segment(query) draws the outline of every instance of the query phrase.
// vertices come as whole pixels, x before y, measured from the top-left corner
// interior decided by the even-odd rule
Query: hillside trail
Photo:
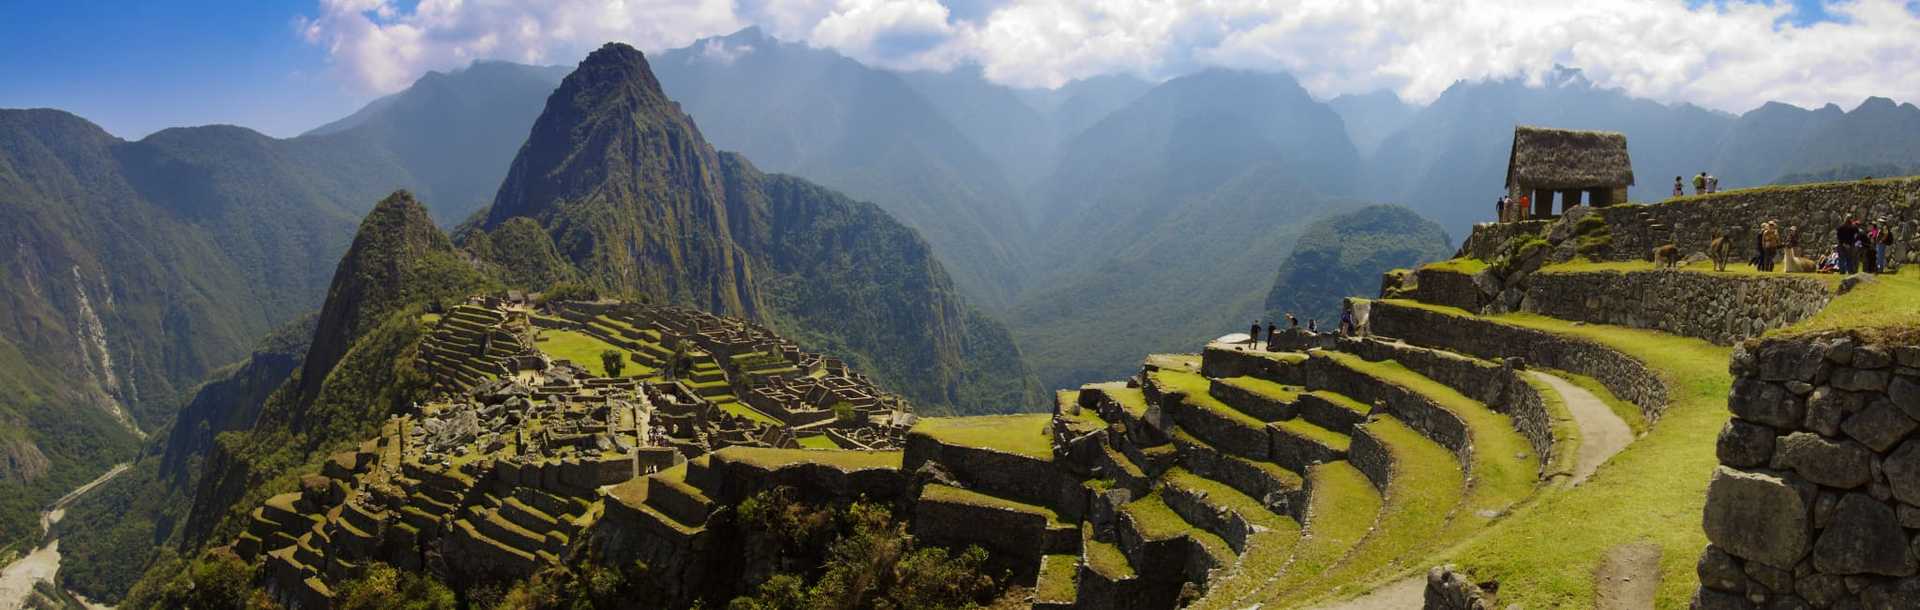
[[[0,569],[0,610],[15,610],[24,606],[37,582],[53,582],[58,571],[60,562],[59,539],[49,538],[45,543],[27,555]],[[68,506],[77,499],[129,469],[131,463],[122,463],[115,466],[97,478],[73,490],[53,503],[50,508],[41,514],[40,523],[44,534],[50,532],[52,526],[62,519]]]
[[[1530,375],[1547,384],[1560,394],[1580,434],[1580,444],[1576,452],[1572,475],[1564,485],[1573,488],[1588,479],[1599,467],[1634,440],[1631,428],[1594,394],[1560,377],[1536,371],[1526,371]],[[1625,544],[1610,550],[1595,573],[1596,599],[1599,608],[1649,608],[1658,585],[1659,548],[1653,546],[1650,560],[1644,544]],[[1351,599],[1317,606],[1315,610],[1399,610],[1423,606],[1426,575],[1423,571]]]

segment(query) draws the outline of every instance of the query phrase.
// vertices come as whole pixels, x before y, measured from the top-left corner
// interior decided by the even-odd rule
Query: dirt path
[[[1653,607],[1659,584],[1661,548],[1651,543],[1640,542],[1619,545],[1609,550],[1595,571],[1596,610],[1635,610]]]
[[[1582,438],[1575,457],[1574,471],[1566,486],[1576,486],[1587,479],[1604,463],[1634,440],[1633,432],[1605,403],[1592,393],[1562,378],[1535,371],[1526,372],[1546,383],[1561,395]],[[1649,608],[1657,588],[1659,548],[1651,545],[1624,545],[1611,551],[1596,573],[1596,584],[1602,609]],[[1356,598],[1328,605],[1316,606],[1317,610],[1396,610],[1421,607],[1424,602],[1425,574],[1417,574],[1374,590]],[[1645,557],[1651,549],[1651,559]]]
[[[1528,371],[1529,375],[1547,384],[1560,394],[1580,433],[1581,441],[1575,457],[1574,471],[1566,486],[1571,487],[1579,485],[1592,475],[1600,465],[1623,449],[1634,440],[1631,428],[1594,394],[1562,378],[1536,371]]]
[[[59,569],[60,559],[57,539],[52,539],[30,553],[0,570],[0,610],[16,610],[22,608],[36,583],[53,581]],[[77,488],[60,498],[46,511],[41,514],[41,522],[43,533],[50,531],[51,527],[61,519],[67,506],[80,497],[124,472],[131,466],[124,463],[115,466],[99,477]]]

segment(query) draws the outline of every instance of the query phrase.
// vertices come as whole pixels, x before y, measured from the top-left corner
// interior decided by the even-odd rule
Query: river
[[[23,607],[33,590],[35,584],[41,582],[53,582],[59,569],[60,559],[58,539],[49,539],[45,544],[0,570],[0,610],[17,610]],[[66,509],[73,501],[124,472],[131,466],[127,462],[114,466],[99,477],[69,492],[41,513],[40,521],[43,533],[50,532],[52,526],[62,519]],[[88,603],[89,608],[107,609],[107,606]]]

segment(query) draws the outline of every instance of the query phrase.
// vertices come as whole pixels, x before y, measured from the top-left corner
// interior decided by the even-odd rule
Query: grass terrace
[[[837,444],[824,434],[798,437],[798,443],[805,449],[825,449],[829,450],[841,448]]]
[[[1476,274],[1488,268],[1489,264],[1482,260],[1471,258],[1456,258],[1423,265],[1420,269],[1425,270],[1442,271],[1470,275]]]
[[[1122,551],[1114,544],[1093,539],[1091,525],[1082,525],[1082,539],[1083,555],[1090,569],[1111,580],[1119,580],[1134,577],[1136,573]]]
[[[746,404],[731,400],[715,403],[717,407],[727,413],[748,419],[757,422],[776,426],[785,425],[780,420],[757,410]],[[836,448],[829,440],[826,446],[821,448]]]
[[[1309,468],[1308,478],[1311,491],[1305,537],[1296,547],[1293,557],[1279,578],[1265,582],[1254,595],[1254,599],[1265,599],[1313,581],[1335,567],[1371,531],[1382,505],[1382,497],[1361,472],[1349,463],[1342,461],[1319,464]],[[1250,600],[1222,600],[1215,608],[1239,608],[1249,605]]]
[[[599,355],[606,350],[618,350],[627,361],[626,369],[622,371],[624,376],[647,376],[653,374],[654,369],[632,361],[626,351],[584,333],[570,330],[542,329],[540,333],[540,340],[536,344],[539,350],[554,358],[568,360],[585,368],[595,376],[608,376]]]
[[[1070,601],[1076,598],[1077,589],[1078,557],[1070,554],[1052,554],[1043,558],[1034,593],[1036,599],[1046,601]]]
[[[949,445],[997,450],[1051,462],[1053,455],[1049,427],[1051,416],[1047,414],[1022,414],[1015,415],[922,418],[910,433],[925,435],[941,443]]]
[[[1614,457],[1582,486],[1542,497],[1443,559],[1462,565],[1478,579],[1497,578],[1501,583],[1501,602],[1531,608],[1589,608],[1595,605],[1593,574],[1605,554],[1617,544],[1648,541],[1662,548],[1657,606],[1665,608],[1684,608],[1699,584],[1694,564],[1707,542],[1700,524],[1709,474],[1718,463],[1715,453],[1717,435],[1729,416],[1725,403],[1731,380],[1727,367],[1730,349],[1699,340],[1646,330],[1604,325],[1585,325],[1529,314],[1506,314],[1485,319],[1592,341],[1646,362],[1669,388],[1669,404],[1661,420],[1645,436]],[[1474,317],[1459,309],[1395,300],[1395,304],[1463,317]]]
[[[1371,362],[1349,354],[1334,352],[1322,352],[1344,366],[1427,397],[1461,418],[1467,425],[1474,449],[1472,463],[1473,488],[1467,500],[1468,515],[1476,515],[1483,510],[1503,512],[1532,493],[1538,480],[1540,462],[1531,445],[1513,426],[1511,417],[1498,413],[1442,384],[1408,369],[1394,361]]]
[[[1902,267],[1898,273],[1872,276],[1873,280],[1859,285],[1847,294],[1836,298],[1816,315],[1796,325],[1769,332],[1766,336],[1785,336],[1843,329],[1856,330],[1873,337],[1889,334],[1908,336],[1916,326],[1920,326],[1920,270],[1910,265]]]
[[[1117,402],[1126,413],[1137,419],[1145,416],[1147,409],[1147,404],[1143,393],[1137,388],[1128,388],[1125,382],[1108,382],[1097,384],[1090,384],[1082,388],[1089,389],[1098,389]]]
[[[1060,523],[1058,516],[1053,510],[1044,507],[1015,501],[936,483],[929,483],[922,491],[921,500],[1012,511],[1036,515],[1045,517],[1051,523]]]
[[[1427,568],[1419,559],[1448,543],[1463,539],[1486,524],[1487,520],[1474,514],[1472,505],[1462,506],[1467,482],[1452,452],[1391,417],[1381,417],[1366,424],[1366,429],[1387,448],[1394,460],[1393,473],[1383,498],[1385,505],[1372,533],[1345,559],[1344,563],[1289,596],[1298,600],[1324,592],[1341,593],[1341,588],[1326,589],[1326,585],[1343,584],[1348,588],[1365,583],[1371,575],[1400,573],[1413,568]]]
[[[798,464],[813,463],[830,466],[843,470],[886,469],[899,469],[902,464],[903,453],[899,451],[874,451],[787,449],[735,446],[725,448],[712,454],[717,459],[734,461],[770,470]]]

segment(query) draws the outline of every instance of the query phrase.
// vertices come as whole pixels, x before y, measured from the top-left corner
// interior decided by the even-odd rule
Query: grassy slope
[[[1670,389],[1668,409],[1650,433],[1616,456],[1581,487],[1540,497],[1445,559],[1465,566],[1477,579],[1496,578],[1501,582],[1502,601],[1530,608],[1582,608],[1594,605],[1593,571],[1607,550],[1619,544],[1644,540],[1662,547],[1661,582],[1656,604],[1663,608],[1684,607],[1699,583],[1693,565],[1706,541],[1699,524],[1709,475],[1717,463],[1714,440],[1728,416],[1724,401],[1731,381],[1726,369],[1730,348],[1646,330],[1599,325],[1584,325],[1532,315],[1512,314],[1489,318],[1495,321],[1590,340],[1647,362]],[[1463,310],[1402,303],[1466,317]]]
[[[996,450],[1048,461],[1053,458],[1051,440],[1048,430],[1051,415],[1030,415],[983,416],[951,418],[924,418],[913,428],[912,433],[925,435],[945,444]]]

